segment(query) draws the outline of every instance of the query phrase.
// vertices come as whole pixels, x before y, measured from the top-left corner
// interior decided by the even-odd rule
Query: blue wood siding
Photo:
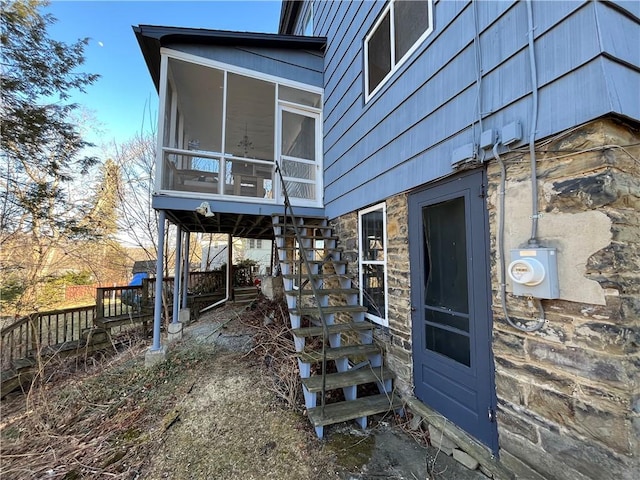
[[[363,39],[385,5],[384,1],[369,2],[314,2],[314,34],[328,38],[324,61],[324,135],[325,203],[328,217],[335,217],[452,173],[450,163],[453,150],[467,143],[478,141],[481,132],[479,121],[481,111],[482,129],[499,129],[516,120],[523,126],[522,146],[528,142],[532,110],[526,2],[505,1],[439,1],[434,4],[434,32],[368,103],[364,102],[363,67]],[[535,138],[543,138],[609,113],[615,113],[640,120],[640,54],[638,50],[640,26],[637,2],[533,1],[532,5],[539,94],[539,117]],[[477,86],[476,51],[474,40],[476,22],[481,46],[481,89]]]
[[[175,46],[168,45],[168,48],[239,67],[270,75],[322,88],[323,84],[323,59],[321,53],[301,50],[286,50],[263,48],[236,47],[180,44]]]

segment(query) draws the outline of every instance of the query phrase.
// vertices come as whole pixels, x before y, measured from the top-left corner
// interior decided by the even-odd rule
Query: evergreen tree
[[[0,128],[1,161],[0,170],[0,244],[1,254],[0,277],[19,276],[27,293],[38,283],[38,278],[47,275],[47,265],[54,256],[53,252],[59,245],[91,234],[83,219],[92,202],[82,201],[70,194],[69,184],[98,162],[96,158],[83,155],[83,149],[91,145],[83,140],[70,116],[78,106],[68,101],[73,90],[82,91],[98,79],[97,75],[76,72],[84,61],[83,53],[88,41],[84,39],[68,44],[50,38],[46,29],[56,20],[50,15],[41,13],[47,2],[40,0],[1,0]]]

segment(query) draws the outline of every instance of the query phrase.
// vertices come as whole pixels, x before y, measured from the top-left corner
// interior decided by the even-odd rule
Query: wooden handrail
[[[328,338],[328,329],[319,297],[317,289],[313,281],[312,274],[311,265],[305,253],[301,234],[296,223],[296,219],[294,210],[289,198],[284,179],[284,175],[278,162],[276,162],[276,172],[279,176],[284,196],[285,218],[286,225],[287,210],[290,211],[294,233],[298,245],[301,264],[298,270],[299,287],[297,305],[301,305],[302,298],[301,294],[302,290],[301,280],[302,274],[302,263],[304,263],[307,275],[307,281],[311,287],[314,298],[316,299],[315,306],[318,312],[323,331],[322,342],[322,365],[321,406],[321,410],[324,414],[326,399],[326,392],[327,358],[326,345]]]

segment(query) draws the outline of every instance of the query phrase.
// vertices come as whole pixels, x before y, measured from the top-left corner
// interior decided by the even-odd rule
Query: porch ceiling
[[[213,233],[230,234],[235,237],[242,238],[267,239],[273,239],[272,219],[270,215],[241,214],[237,213],[218,213],[217,211],[213,217],[205,217],[193,211],[175,210],[166,210],[167,217],[170,222],[180,226],[184,230],[191,232]]]

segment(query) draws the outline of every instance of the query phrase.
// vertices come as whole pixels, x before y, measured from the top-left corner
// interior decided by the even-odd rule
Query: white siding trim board
[[[306,90],[323,95],[323,88],[277,76],[263,73],[210,59],[176,50],[165,48],[161,48],[161,55],[209,67],[225,70],[229,72],[257,79],[276,83],[300,89]]]
[[[396,9],[400,4],[393,0],[389,0],[366,35],[363,42],[364,62],[363,70],[364,74],[364,95],[365,103],[370,101],[394,75],[411,57],[422,45],[433,31],[435,27],[433,15],[433,0],[426,0],[420,4],[416,3],[409,5],[425,5],[427,8],[427,18],[428,24],[416,32],[420,35],[399,58],[396,58],[399,39],[396,29],[398,18],[403,19]],[[372,42],[386,18],[389,22],[389,39],[390,69],[378,83],[370,90],[369,54]]]

